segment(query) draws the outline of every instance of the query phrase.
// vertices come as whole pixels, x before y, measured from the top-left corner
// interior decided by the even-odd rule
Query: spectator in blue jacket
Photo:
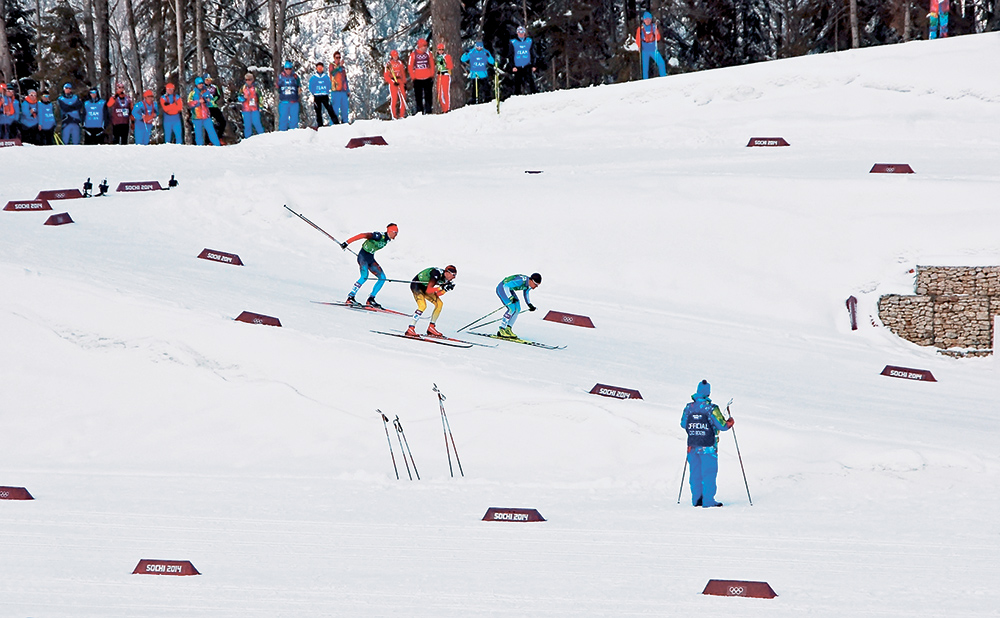
[[[39,137],[38,141],[39,145],[55,145],[55,134],[56,119],[54,111],[54,104],[50,101],[50,96],[48,92],[43,92],[38,103],[38,116],[39,122],[38,127]]]
[[[323,63],[316,63],[316,71],[310,78],[308,86],[314,100],[314,109],[317,128],[324,126],[323,117],[323,107],[327,110],[332,125],[339,124],[339,120],[330,102],[330,95],[332,88],[332,82]]]
[[[495,60],[489,51],[485,49],[482,41],[476,41],[473,48],[465,52],[460,58],[461,62],[469,64],[469,78],[474,81],[474,100],[477,104],[483,101],[489,100],[488,92],[492,90],[485,85],[480,89],[479,80],[481,79],[485,80],[488,76],[488,65],[495,65]]]
[[[536,65],[537,59],[532,39],[526,35],[526,30],[523,26],[519,26],[516,31],[517,37],[510,40],[510,50],[509,55],[512,59],[511,70],[513,74],[515,96],[521,94],[522,88],[525,84],[532,95],[536,92],[534,77],[534,73],[537,69]]]
[[[300,90],[300,80],[293,70],[292,61],[286,61],[283,66],[283,71],[278,75],[277,84],[279,95],[279,131],[283,131],[298,128],[299,120]]]
[[[134,140],[136,144],[143,145],[149,145],[153,128],[159,112],[159,109],[152,90],[146,90],[143,94],[143,99],[135,104],[132,110],[132,114],[134,121]]]
[[[20,121],[22,142],[38,145],[38,127],[39,117],[37,91],[31,88],[21,105]]]
[[[14,94],[14,86],[12,82],[11,85],[0,83],[0,139],[14,139],[16,136],[16,123],[20,114],[20,106]]]
[[[84,136],[84,144],[91,145],[102,144],[105,140],[106,112],[106,104],[104,100],[100,99],[97,89],[91,89],[89,93],[89,99],[83,103],[84,111],[84,118],[83,122]]]
[[[690,484],[693,506],[710,507],[719,507],[724,506],[715,499],[718,464],[718,432],[730,429],[734,423],[733,418],[725,419],[720,410],[710,399],[710,384],[703,379],[698,385],[691,402],[684,409],[681,420],[681,426],[687,431],[687,462],[690,468]]]
[[[79,145],[81,142],[81,135],[80,126],[82,119],[81,111],[83,110],[84,104],[76,94],[72,93],[72,84],[66,83],[63,88],[63,94],[59,97],[57,101],[59,108],[62,127],[62,142],[66,145]]]

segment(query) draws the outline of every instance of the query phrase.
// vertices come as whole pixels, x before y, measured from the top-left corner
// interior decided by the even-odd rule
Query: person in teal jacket
[[[84,111],[84,144],[91,145],[101,144],[105,142],[106,111],[106,105],[104,100],[100,99],[97,89],[91,89],[89,95],[89,99],[83,103]]]
[[[38,100],[36,90],[30,89],[21,105],[20,121],[22,142],[38,145],[38,125],[39,121]]]
[[[524,301],[529,311],[535,311],[535,307],[530,301],[530,291],[538,287],[542,280],[541,274],[535,272],[530,277],[522,274],[512,275],[505,278],[499,283],[496,289],[496,293],[506,308],[497,336],[503,338],[516,339],[517,335],[511,329],[521,310],[520,303],[516,292],[521,291],[524,296]]]
[[[715,496],[717,488],[716,481],[718,470],[718,432],[730,429],[734,423],[733,418],[725,419],[718,406],[711,401],[710,396],[711,386],[706,380],[701,380],[691,402],[684,409],[680,423],[687,433],[687,462],[690,468],[690,484],[693,507],[722,507],[722,503],[716,501]]]
[[[54,111],[54,106],[50,99],[49,92],[43,92],[40,100],[38,104],[38,116],[39,120],[38,129],[39,139],[38,141],[39,145],[55,145],[55,134],[56,119]]]
[[[14,94],[14,86],[12,82],[9,86],[4,83],[0,83],[0,139],[12,139],[15,137],[16,123],[20,115],[20,106]]]

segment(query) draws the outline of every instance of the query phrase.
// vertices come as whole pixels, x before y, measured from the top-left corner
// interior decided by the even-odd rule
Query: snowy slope
[[[0,213],[1,485],[27,486],[36,502],[0,502],[0,616],[169,616],[812,615],[996,615],[997,534],[990,522],[1000,508],[996,359],[945,359],[869,324],[879,294],[911,292],[915,264],[1000,265],[998,183],[1000,35],[990,34],[825,55],[593,89],[542,94],[450,114],[267,135],[224,149],[169,146],[1,149],[0,203],[98,179],[181,181],[174,191],[54,203],[77,223],[56,228],[41,225],[48,213]],[[343,299],[358,273],[353,258],[281,206],[287,203],[340,239],[398,222],[400,236],[378,255],[390,278],[407,279],[426,266],[456,264],[460,273],[437,326],[450,332],[499,306],[492,288],[508,273],[540,271],[545,279],[531,300],[542,309],[517,321],[518,334],[567,347],[553,352],[509,344],[458,350],[378,336],[370,329],[405,328],[406,318],[362,314],[309,302]],[[680,411],[701,378],[710,379],[717,403],[730,399],[754,505],[749,503],[731,434],[722,437],[719,510],[675,504],[684,459]],[[402,420],[423,481],[396,481],[377,408]],[[709,578],[768,581],[780,596],[770,601],[700,596]],[[449,479],[433,382],[443,390],[466,478]],[[191,559],[204,575],[188,578],[132,576],[139,558]],[[549,521],[538,525],[479,522],[489,506],[537,507]],[[919,383],[878,376],[885,364],[931,369],[939,382]],[[586,394],[596,382],[640,389],[644,401],[617,401]],[[598,327],[584,330],[539,319],[549,309],[589,315]],[[414,305],[405,284],[389,283],[378,300],[408,312]],[[203,247],[240,254],[244,268],[195,259]],[[244,309],[281,318],[281,329],[232,321]],[[861,299],[863,329],[850,332],[844,301],[851,293]],[[906,162],[914,176],[868,175],[871,164]],[[383,134],[390,146],[344,149],[350,136]],[[752,136],[783,136],[791,148],[744,148]]]

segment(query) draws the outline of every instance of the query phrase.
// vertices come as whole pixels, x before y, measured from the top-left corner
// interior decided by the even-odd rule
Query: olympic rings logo
[[[10,494],[9,493],[8,491],[0,491],[0,499],[4,499],[8,498]]]
[[[574,322],[574,318],[570,316],[565,316],[562,318],[565,323],[572,323]]]
[[[743,596],[745,592],[745,588],[741,586],[731,586],[729,589],[729,594],[732,596]]]

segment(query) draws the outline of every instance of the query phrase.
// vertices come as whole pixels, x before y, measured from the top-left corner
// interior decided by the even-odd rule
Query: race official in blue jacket
[[[323,115],[323,109],[326,109],[332,125],[340,124],[340,122],[330,102],[330,96],[332,88],[332,81],[323,63],[316,63],[316,72],[310,77],[308,85],[309,91],[313,96],[314,110],[317,128],[324,126]]]
[[[82,120],[83,101],[72,92],[72,84],[66,83],[63,88],[63,94],[57,100],[62,126],[62,141],[64,145],[77,145],[81,143],[81,134],[80,127]]]
[[[511,69],[513,76],[515,96],[521,94],[522,89],[525,85],[530,93],[534,94],[536,89],[533,75],[537,69],[536,65],[537,59],[532,39],[527,36],[526,30],[523,26],[519,26],[516,32],[518,37],[510,40],[510,47]]]
[[[488,92],[492,89],[487,88],[485,84],[480,88],[479,79],[485,80],[488,76],[488,67],[495,64],[494,58],[490,52],[485,49],[482,41],[476,41],[473,48],[465,52],[460,58],[461,62],[469,64],[469,78],[474,81],[474,100],[477,104],[481,102],[489,100]]]
[[[681,425],[687,433],[687,460],[690,470],[690,484],[693,506],[708,507],[719,507],[723,506],[715,497],[717,487],[716,480],[718,469],[718,432],[730,429],[734,423],[733,418],[725,419],[720,410],[710,399],[711,385],[705,380],[701,380],[691,402],[684,409],[681,420]]]
[[[277,86],[279,94],[279,123],[278,130],[283,131],[298,128],[299,122],[300,90],[300,80],[293,70],[293,65],[291,61],[286,61],[277,79]]]

